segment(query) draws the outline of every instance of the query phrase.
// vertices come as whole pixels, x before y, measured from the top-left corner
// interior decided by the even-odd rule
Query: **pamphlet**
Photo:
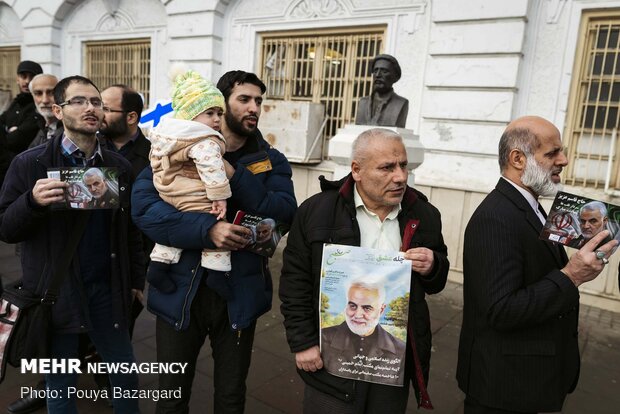
[[[620,207],[612,204],[564,192],[558,192],[556,196],[541,233],[540,239],[560,243],[569,247],[580,248],[597,234],[604,230],[610,230],[610,235],[601,244],[620,237]]]
[[[65,190],[64,197],[64,201],[53,205],[53,208],[60,209],[109,209],[118,208],[120,202],[119,197],[118,169],[109,167],[94,167],[90,168],[78,167],[49,168],[47,174],[48,178],[54,178],[68,183],[69,185]]]
[[[272,257],[275,252],[277,246],[283,235],[289,230],[289,226],[284,223],[278,222],[274,219],[263,216],[252,214],[242,211],[238,211],[233,222],[235,224],[249,228],[252,232],[250,241],[244,249],[266,257]]]

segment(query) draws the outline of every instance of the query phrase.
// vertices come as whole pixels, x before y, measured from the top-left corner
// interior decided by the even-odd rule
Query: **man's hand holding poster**
[[[321,353],[325,369],[335,376],[389,385],[402,386],[404,382],[404,371],[411,273],[411,261],[405,260],[401,252],[378,250],[345,245],[325,244],[323,249],[320,296]]]

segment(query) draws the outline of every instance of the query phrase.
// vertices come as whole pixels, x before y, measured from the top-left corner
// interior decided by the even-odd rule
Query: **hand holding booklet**
[[[48,178],[54,178],[68,183],[68,187],[65,189],[63,202],[52,205],[56,209],[109,209],[118,208],[120,202],[119,197],[118,168],[98,167],[87,168],[83,167],[64,167],[62,168],[52,168],[47,171]]]

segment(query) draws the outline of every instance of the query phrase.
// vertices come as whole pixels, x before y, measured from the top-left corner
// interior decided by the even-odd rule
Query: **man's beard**
[[[522,184],[531,189],[537,196],[555,196],[557,192],[562,189],[562,183],[554,183],[551,177],[554,172],[561,173],[561,167],[559,168],[554,167],[549,170],[545,170],[536,160],[532,155],[528,155],[526,159],[527,161],[521,180]]]
[[[36,107],[38,113],[44,117],[47,122],[47,120],[51,120],[53,121],[56,119],[54,114],[52,110],[50,109],[43,108],[39,107]]]
[[[351,319],[345,312],[345,318],[348,328],[355,334],[361,336],[367,336],[373,332],[379,321],[378,317],[367,321],[365,326],[359,326],[352,323]]]
[[[229,108],[227,106],[227,110],[224,115],[226,125],[230,131],[240,136],[249,137],[253,135],[257,127],[252,129],[246,128],[243,124],[243,119],[239,122],[232,114]]]
[[[113,140],[126,134],[128,130],[127,124],[120,119],[111,123],[106,123],[106,127],[102,124],[101,128],[99,132],[107,138]]]

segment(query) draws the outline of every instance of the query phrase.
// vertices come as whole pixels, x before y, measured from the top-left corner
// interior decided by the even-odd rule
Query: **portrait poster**
[[[324,244],[322,259],[320,287],[320,346],[324,367],[331,374],[339,377],[401,387],[404,383],[404,373],[411,274],[411,261],[405,260],[402,252],[388,251],[334,244]]]
[[[620,207],[612,204],[565,192],[558,192],[556,196],[540,235],[540,239],[559,243],[574,248],[581,248],[589,240],[603,230],[610,230],[610,235],[601,244],[605,243],[614,238],[618,239],[620,235]]]
[[[289,228],[286,224],[264,216],[249,213],[242,211],[238,211],[233,222],[235,224],[243,226],[251,230],[252,233],[249,239],[249,242],[244,249],[263,256],[272,257],[281,238],[288,232]]]
[[[120,201],[119,196],[118,169],[110,167],[65,167],[48,169],[47,174],[48,178],[53,178],[69,183],[65,190],[63,202],[54,204],[52,208],[59,209],[111,209],[118,208]]]

